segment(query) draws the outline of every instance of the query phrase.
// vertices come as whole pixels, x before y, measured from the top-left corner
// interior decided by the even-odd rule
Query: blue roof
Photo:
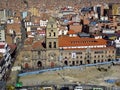
[[[98,23],[94,21],[93,21],[89,23],[92,25],[96,25]]]

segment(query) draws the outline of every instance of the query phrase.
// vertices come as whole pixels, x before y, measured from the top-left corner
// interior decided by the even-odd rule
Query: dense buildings
[[[35,43],[35,42],[32,38],[25,42],[28,43],[27,47],[24,47],[23,51],[22,51],[21,55],[26,57],[25,59],[23,56],[22,62],[22,66],[26,68],[31,68],[44,67],[48,66],[49,67],[59,66],[72,65],[78,65],[94,63],[103,62],[108,61],[115,60],[116,56],[116,49],[114,46],[108,45],[108,40],[106,40],[99,36],[91,37],[85,33],[81,34],[80,35],[71,30],[70,29],[66,35],[58,35],[59,30],[58,30],[56,21],[52,18],[51,17],[48,21],[46,29],[46,38],[42,41],[36,41],[36,44]],[[39,49],[36,49],[37,47]],[[30,54],[31,52],[32,56]],[[33,42],[33,44],[31,43]],[[36,46],[36,48],[34,47]],[[31,45],[32,44],[32,47]],[[30,62],[32,63],[29,63]]]
[[[47,0],[36,0],[34,3],[34,0],[22,0],[18,2],[18,0],[14,0],[14,3],[9,3],[11,2],[7,1],[0,2],[0,43],[6,43],[7,46],[13,45],[17,45],[17,50],[21,49],[20,50],[17,60],[18,60],[20,66],[27,69],[52,67],[63,66],[70,66],[87,64],[91,64],[100,62],[104,62],[119,59],[120,55],[120,32],[120,12],[119,14],[120,4],[118,3],[113,3],[112,4],[113,0],[110,1],[110,3],[96,2],[90,2],[86,0],[83,1],[79,0],[65,0],[60,2],[59,0],[49,0],[49,4]],[[7,58],[3,55],[4,56],[0,60],[4,62],[4,64],[8,62],[4,60]],[[13,55],[11,52],[9,56]],[[8,59],[9,63],[12,61]],[[3,73],[1,70],[1,76]],[[13,2],[13,0],[9,1]],[[7,67],[6,65],[6,71]]]

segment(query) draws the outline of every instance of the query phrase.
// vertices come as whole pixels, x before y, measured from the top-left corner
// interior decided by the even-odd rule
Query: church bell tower
[[[53,66],[56,64],[57,64],[59,52],[59,49],[58,42],[59,44],[58,39],[58,32],[56,20],[54,18],[50,17],[47,24],[46,33],[46,55],[48,56],[46,56],[49,63],[50,65],[50,63],[54,65]]]

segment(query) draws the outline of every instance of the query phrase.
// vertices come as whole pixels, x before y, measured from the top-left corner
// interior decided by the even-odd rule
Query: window
[[[53,28],[53,24],[51,24],[52,29]]]
[[[96,51],[93,53],[98,54],[105,53],[102,51]]]
[[[76,58],[78,59],[78,55]]]
[[[84,64],[82,63],[84,62],[80,61],[80,65]]]
[[[98,59],[100,56],[101,55],[98,55]]]
[[[94,60],[94,63],[96,63],[96,60]]]
[[[82,52],[76,52],[76,54],[82,54]]]
[[[89,54],[87,57],[88,58],[90,58]]]
[[[71,53],[68,54],[71,55]]]
[[[54,48],[56,48],[56,42],[54,42]]]
[[[82,56],[79,57],[82,58]]]
[[[38,51],[38,55],[40,55],[40,53],[42,52]]]
[[[103,58],[105,56],[102,55],[101,57]]]
[[[54,31],[54,36],[56,36],[56,33]]]
[[[114,54],[114,51],[113,52]]]
[[[76,64],[78,64],[78,61],[76,61]]]
[[[49,42],[49,48],[52,48],[52,44],[53,43]]]
[[[51,33],[49,31],[49,36],[51,36]]]

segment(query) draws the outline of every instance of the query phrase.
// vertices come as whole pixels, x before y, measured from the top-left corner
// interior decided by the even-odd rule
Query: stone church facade
[[[103,39],[87,38],[82,38],[76,35],[69,34],[64,36],[59,36],[58,33],[58,29],[57,24],[55,20],[56,19],[50,18],[47,24],[46,31],[46,36],[44,42],[44,46],[42,47],[36,48],[36,49],[34,48],[27,50],[32,54],[27,56],[29,56],[29,59],[25,61],[23,57],[22,60],[22,66],[25,67],[27,66],[25,64],[27,63],[29,68],[38,68],[47,67],[70,66],[79,65],[95,63],[108,61],[115,60],[116,56],[116,50],[115,48],[111,46],[107,46],[107,41]],[[38,45],[37,43],[36,45]],[[25,54],[24,52],[23,54]]]

